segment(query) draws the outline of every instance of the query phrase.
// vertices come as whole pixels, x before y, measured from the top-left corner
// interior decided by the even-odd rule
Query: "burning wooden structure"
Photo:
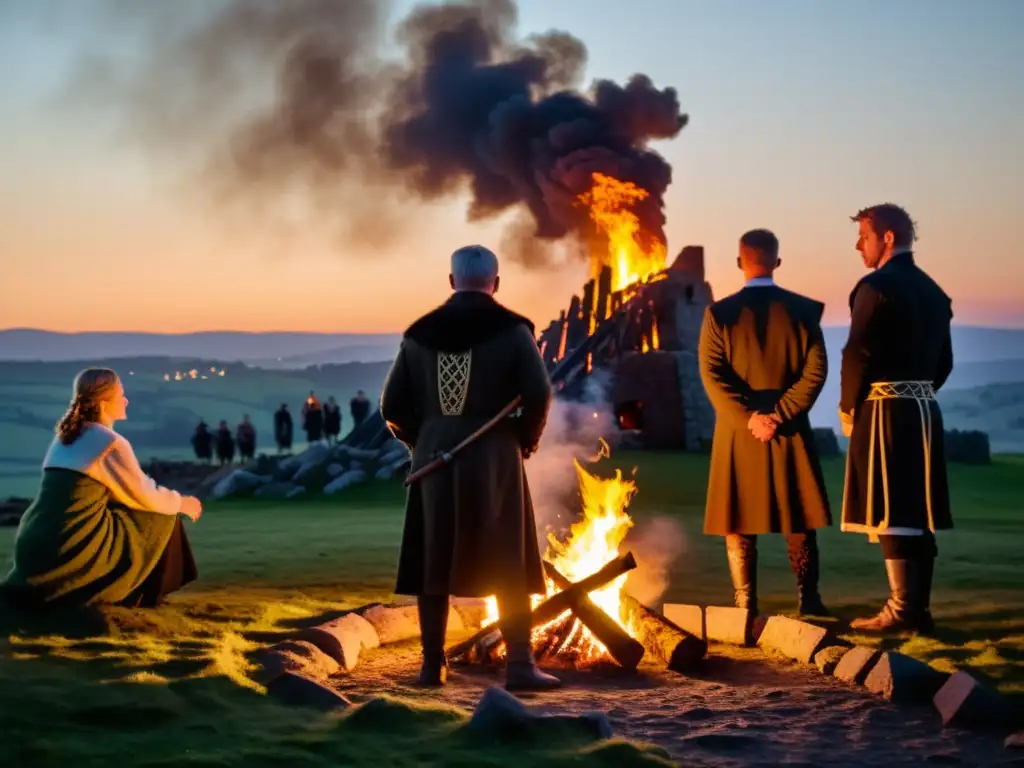
[[[711,287],[705,280],[703,247],[687,246],[669,267],[643,280],[612,291],[613,269],[606,264],[584,287],[581,296],[572,296],[568,309],[539,334],[538,345],[560,397],[574,399],[582,397],[590,374],[601,373],[606,379],[609,397],[621,432],[637,447],[698,451],[710,444],[715,418],[699,376],[697,349],[704,310],[713,299]]]

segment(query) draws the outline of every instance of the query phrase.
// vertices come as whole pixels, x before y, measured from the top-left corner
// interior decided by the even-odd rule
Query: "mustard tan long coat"
[[[393,434],[412,448],[412,472],[459,443],[495,415],[517,395],[522,396],[522,415],[502,422],[461,453],[452,462],[419,480],[409,488],[395,593],[402,594],[449,594],[474,597],[521,592],[543,594],[545,586],[533,507],[524,467],[524,456],[536,448],[545,424],[553,390],[534,338],[532,324],[482,293],[456,293],[445,304],[419,319],[406,332],[382,391],[381,412]]]
[[[817,448],[808,413],[820,394],[827,375],[827,359],[820,321],[825,305],[774,285],[748,287],[709,306],[705,312],[699,348],[701,376],[716,415],[705,515],[705,533],[713,535],[739,534],[798,533],[831,525],[832,519]],[[773,439],[765,444],[754,437],[746,425],[753,413],[776,413],[782,420]]]

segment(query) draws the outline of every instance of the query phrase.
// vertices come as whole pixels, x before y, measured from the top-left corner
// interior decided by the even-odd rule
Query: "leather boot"
[[[536,665],[533,655],[530,639],[530,601],[528,595],[516,596],[515,598],[499,600],[499,611],[502,616],[508,618],[503,621],[503,635],[506,645],[506,689],[510,691],[539,691],[550,690],[561,686],[561,680],[540,670]]]
[[[446,685],[448,665],[444,650],[449,612],[449,600],[447,595],[422,595],[417,598],[417,603],[420,626],[423,659],[421,669],[416,681],[416,685],[433,687]]]
[[[734,602],[736,607],[751,610],[754,614],[758,614],[757,575],[757,566],[758,554],[756,540],[749,540],[737,535],[728,535],[726,539],[727,556],[731,580],[734,590]]]
[[[802,616],[818,616],[822,617],[831,615],[823,603],[819,591],[820,562],[816,536],[813,531],[801,536],[787,537],[787,554],[793,572],[796,578],[798,597],[798,613]]]
[[[866,632],[893,632],[920,631],[924,622],[924,608],[926,601],[924,594],[926,560],[906,560],[886,559],[885,564],[890,587],[890,598],[877,615],[871,618],[857,619],[851,622],[851,629]]]

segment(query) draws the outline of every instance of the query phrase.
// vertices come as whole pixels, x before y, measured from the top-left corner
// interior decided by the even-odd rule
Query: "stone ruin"
[[[572,400],[583,397],[592,374],[602,377],[620,432],[619,444],[637,448],[682,450],[694,452],[707,450],[713,435],[715,416],[699,375],[698,345],[705,308],[714,301],[712,288],[705,278],[703,246],[686,246],[667,269],[645,282],[613,292],[611,268],[606,267],[583,287],[582,297],[573,296],[567,309],[539,335],[538,345],[560,397]]]

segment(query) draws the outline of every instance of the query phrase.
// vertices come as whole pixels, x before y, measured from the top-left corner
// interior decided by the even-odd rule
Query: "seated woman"
[[[76,378],[71,406],[57,424],[56,435],[46,455],[38,494],[20,521],[14,544],[13,567],[2,585],[5,595],[24,605],[74,605],[116,604],[134,607],[151,607],[160,603],[163,597],[197,578],[197,570],[179,513],[197,521],[202,511],[200,500],[157,485],[142,469],[130,443],[111,428],[116,421],[125,419],[128,402],[117,374],[109,369],[85,369]]]

